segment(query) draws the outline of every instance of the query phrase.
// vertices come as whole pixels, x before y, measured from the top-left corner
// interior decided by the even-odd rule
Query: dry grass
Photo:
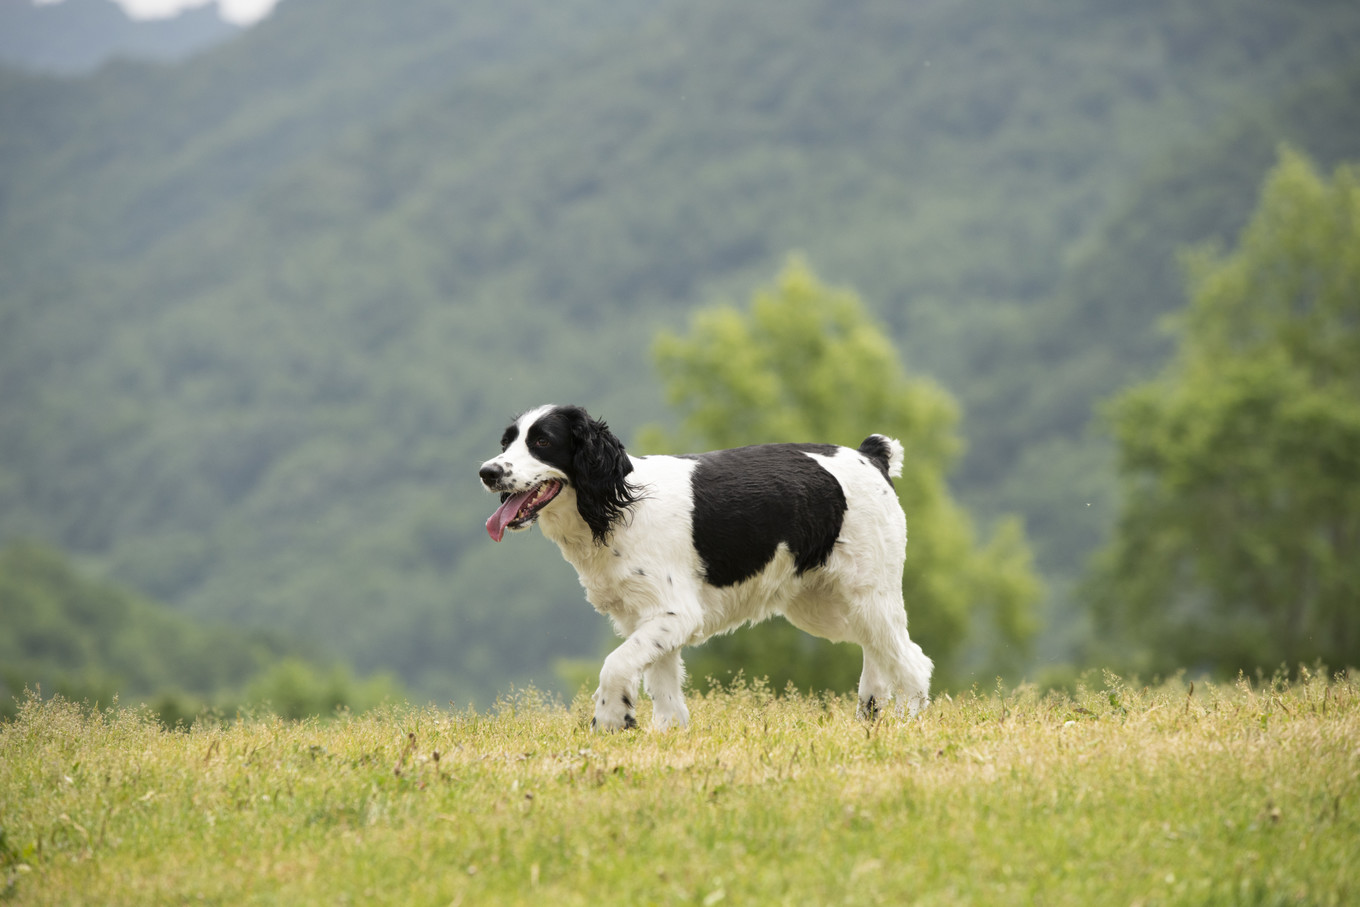
[[[1293,684],[1131,688],[1110,675],[1071,696],[1024,689],[938,701],[918,719],[888,717],[870,728],[855,720],[848,699],[772,695],[758,685],[692,701],[693,726],[684,732],[591,736],[585,698],[563,708],[528,692],[506,700],[490,715],[404,707],[319,722],[259,718],[168,732],[143,712],[29,700],[0,732],[0,892],[21,903],[627,903],[1272,903],[1345,904],[1360,898],[1360,690],[1354,679],[1307,677]]]

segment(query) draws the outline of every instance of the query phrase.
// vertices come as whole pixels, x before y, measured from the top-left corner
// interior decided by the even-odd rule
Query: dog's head
[[[548,405],[523,413],[508,426],[501,439],[502,453],[482,464],[479,474],[485,488],[501,494],[502,504],[485,524],[492,539],[499,542],[507,529],[515,531],[529,528],[543,510],[553,507],[565,487],[573,491],[579,516],[588,525],[596,544],[604,544],[613,525],[638,498],[626,480],[633,467],[623,446],[603,421],[595,420],[581,407]]]

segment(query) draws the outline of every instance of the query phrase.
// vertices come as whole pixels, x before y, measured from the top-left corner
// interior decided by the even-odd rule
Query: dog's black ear
[[[592,419],[583,408],[569,407],[563,410],[569,421],[573,445],[572,484],[576,491],[578,512],[590,528],[597,546],[605,544],[612,527],[638,499],[638,495],[626,480],[633,467],[621,442],[609,430],[605,422]]]

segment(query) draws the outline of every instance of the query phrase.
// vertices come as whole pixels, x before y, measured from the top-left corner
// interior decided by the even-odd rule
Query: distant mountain
[[[420,694],[462,700],[550,670],[554,658],[593,652],[605,631],[552,547],[536,537],[490,544],[481,528],[492,504],[474,476],[512,411],[549,400],[589,404],[625,436],[665,412],[647,357],[651,336],[705,302],[740,301],[797,249],[828,282],[856,286],[905,350],[908,368],[938,377],[971,411],[959,490],[983,517],[1018,508],[1030,521],[1046,574],[1068,580],[1100,530],[1110,464],[1081,436],[1096,397],[1164,354],[1151,325],[1179,302],[1168,250],[1232,223],[1281,138],[1347,155],[1357,143],[1345,86],[1360,47],[1360,7],[1351,0],[1155,0],[1129,5],[1087,0],[749,0],[581,0],[547,5],[526,0],[291,0],[239,39],[173,69],[120,65],[80,81],[0,74],[0,536],[31,536],[79,553],[121,581],[206,619],[279,629],[348,655],[360,669],[395,668]],[[1278,118],[1280,104],[1332,96],[1318,120]],[[1249,145],[1223,140],[1244,122],[1261,123]]]
[[[139,21],[130,19],[113,0],[63,0],[59,3],[37,6],[30,0],[0,0],[0,64],[34,72],[73,75],[92,72],[112,59],[175,62],[236,37],[243,29],[222,20],[213,6],[189,10],[169,19]]]
[[[388,676],[356,680],[346,669],[317,658],[315,653],[272,634],[195,621],[115,584],[90,578],[55,551],[20,542],[0,549],[0,718],[11,716],[27,691],[109,706],[116,695],[126,707],[145,701],[169,724],[194,718],[199,709],[216,706],[229,714],[241,705],[266,706],[291,717],[331,713],[339,704],[357,708],[374,705],[385,696],[400,697],[403,691]]]

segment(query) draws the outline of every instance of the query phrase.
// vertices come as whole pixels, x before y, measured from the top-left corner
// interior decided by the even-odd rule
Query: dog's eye
[[[534,447],[543,448],[549,447],[551,443],[547,437],[541,436],[534,441]]]

